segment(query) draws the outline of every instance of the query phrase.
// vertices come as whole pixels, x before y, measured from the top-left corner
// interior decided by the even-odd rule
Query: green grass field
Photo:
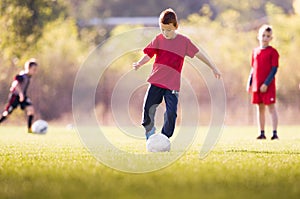
[[[62,127],[50,127],[48,134],[44,135],[37,135],[27,134],[24,127],[17,127],[1,126],[0,131],[0,198],[44,198],[71,198],[120,198],[125,199],[146,198],[185,198],[189,199],[194,198],[215,199],[230,198],[256,199],[281,198],[295,199],[300,197],[300,126],[282,126],[279,130],[280,140],[276,141],[267,140],[261,141],[254,140],[257,135],[256,127],[225,127],[221,137],[213,151],[204,159],[198,158],[203,136],[199,136],[191,147],[179,160],[167,167],[158,171],[142,174],[131,174],[117,171],[101,164],[83,147],[76,132]],[[144,144],[134,146],[141,150],[145,150]],[[114,128],[108,128],[108,131],[115,132]],[[199,128],[200,133],[206,128]]]

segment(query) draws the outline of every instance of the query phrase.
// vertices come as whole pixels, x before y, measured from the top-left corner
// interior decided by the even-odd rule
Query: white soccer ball
[[[46,121],[42,120],[39,120],[35,121],[32,125],[32,131],[37,134],[46,134],[48,129],[48,123]]]
[[[168,137],[163,134],[159,133],[158,133],[150,136],[146,142],[146,148],[148,152],[165,152],[170,151],[171,144],[169,139],[168,138]]]

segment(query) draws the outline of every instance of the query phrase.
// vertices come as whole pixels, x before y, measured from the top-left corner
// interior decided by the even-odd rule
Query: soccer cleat
[[[280,138],[276,135],[278,134],[274,134],[271,138],[271,140],[279,139]]]
[[[266,139],[266,136],[261,134],[261,135],[256,138],[258,139]]]
[[[154,126],[150,131],[146,132],[146,140],[148,140],[148,139],[151,135],[155,134],[155,132],[156,128]]]
[[[27,132],[29,133],[33,133],[32,129],[30,128],[29,127]]]

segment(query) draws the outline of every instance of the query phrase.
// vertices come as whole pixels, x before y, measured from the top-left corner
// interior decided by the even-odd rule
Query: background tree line
[[[250,56],[252,48],[257,46],[256,36],[258,27],[263,23],[270,23],[274,28],[275,37],[272,43],[280,52],[280,69],[277,75],[279,108],[287,123],[294,123],[298,121],[296,115],[300,108],[300,98],[297,89],[300,73],[297,69],[300,58],[297,54],[300,44],[299,38],[300,28],[300,16],[294,11],[298,10],[293,6],[296,1],[264,0],[205,0],[201,1],[187,0],[142,1],[138,0],[116,0],[112,1],[96,0],[81,1],[77,0],[56,0],[52,1],[44,0],[1,0],[0,5],[0,79],[1,83],[0,92],[0,103],[3,107],[7,98],[7,94],[12,78],[23,66],[25,60],[31,57],[36,57],[40,63],[39,74],[33,81],[31,89],[31,95],[41,117],[48,120],[58,119],[66,115],[71,116],[72,90],[75,76],[78,69],[93,48],[110,36],[136,27],[128,25],[121,25],[117,27],[97,26],[90,27],[80,26],[78,22],[98,18],[120,16],[157,16],[164,8],[171,7],[175,9],[180,20],[180,31],[188,35],[210,55],[220,68],[223,74],[227,94],[228,122],[232,119],[239,118],[240,123],[251,122],[252,107],[249,103],[248,95],[245,91],[245,86],[249,71]],[[121,64],[112,67],[102,84],[109,85],[103,90],[100,86],[97,94],[99,114],[103,118],[110,118],[109,108],[110,104],[111,86],[117,78],[130,69],[125,66],[130,66],[132,61],[138,58],[141,54],[137,53],[122,57]],[[209,104],[209,97],[199,94],[199,103]],[[196,84],[200,94],[205,89],[205,85]],[[141,105],[136,109],[137,113]]]

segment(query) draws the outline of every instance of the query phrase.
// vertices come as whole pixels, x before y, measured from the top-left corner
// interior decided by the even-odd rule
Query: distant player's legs
[[[271,104],[269,105],[268,106],[269,112],[271,116],[273,131],[273,135],[271,139],[273,140],[274,139],[278,139],[277,133],[278,119],[277,111],[275,105],[276,104]]]
[[[6,120],[9,113],[7,112],[9,111],[4,110],[6,111],[3,111],[0,119],[0,123],[1,123]]]
[[[19,100],[18,96],[14,95],[10,95],[8,101],[8,102],[4,110],[1,115],[0,122],[1,123],[7,119],[8,115],[10,115],[13,111],[18,105],[19,104]]]
[[[265,105],[261,103],[262,104],[257,104],[257,116],[258,124],[260,132],[260,136],[257,137],[257,139],[266,139],[265,134],[265,130],[264,132],[265,128]]]
[[[21,107],[22,110],[26,111],[27,117],[27,121],[28,133],[32,133],[31,128],[34,116],[34,108],[30,99],[26,96],[24,100],[20,103]]]
[[[34,116],[34,107],[31,105],[26,107],[27,119],[27,126],[29,131],[31,131],[31,128]]]
[[[178,95],[179,94],[173,94],[172,91],[168,90],[167,90],[164,96],[165,101],[166,105],[166,111],[164,114],[164,125],[162,129],[162,134],[166,135],[169,139],[172,136],[174,131],[176,122],[177,114]]]

